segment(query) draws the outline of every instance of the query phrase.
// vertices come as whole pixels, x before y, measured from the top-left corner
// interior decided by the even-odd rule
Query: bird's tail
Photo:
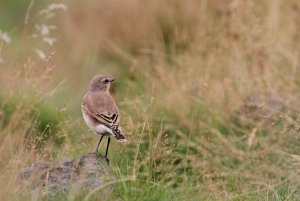
[[[123,133],[122,132],[121,127],[117,126],[119,125],[114,125],[112,128],[112,132],[115,138],[119,141],[127,141],[127,140]]]

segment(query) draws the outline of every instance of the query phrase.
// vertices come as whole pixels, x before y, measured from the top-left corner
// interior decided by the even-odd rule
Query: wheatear
[[[127,141],[121,130],[119,126],[119,117],[120,119],[118,108],[114,100],[109,92],[110,84],[115,80],[105,75],[97,75],[92,78],[88,91],[85,95],[82,100],[81,109],[82,109],[83,117],[88,127],[97,134],[101,135],[96,149],[96,153],[98,153],[99,146],[104,136],[107,136],[108,138],[105,156],[107,159],[108,150],[110,142],[110,137],[111,133],[118,141]]]

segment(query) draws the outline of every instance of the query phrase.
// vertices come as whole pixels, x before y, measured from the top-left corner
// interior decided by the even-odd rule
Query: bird
[[[108,138],[107,142],[106,151],[104,156],[109,163],[109,161],[107,156],[110,142],[110,135],[114,136],[116,140],[123,142],[127,140],[120,127],[119,124],[120,117],[118,107],[112,96],[109,94],[110,85],[115,79],[103,74],[100,74],[95,76],[91,79],[87,93],[83,96],[81,104],[81,108],[84,120],[88,127],[95,133],[101,135],[97,145],[95,152],[103,156],[99,151],[99,147],[104,136]]]

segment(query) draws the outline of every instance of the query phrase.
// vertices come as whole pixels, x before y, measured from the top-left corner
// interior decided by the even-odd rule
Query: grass
[[[6,2],[5,6],[18,8],[0,20],[5,21],[2,32],[7,32],[12,39],[10,43],[0,40],[0,57],[3,61],[0,66],[0,200],[45,200],[49,198],[36,198],[15,184],[19,170],[39,160],[60,160],[89,152],[95,148],[97,139],[87,128],[81,117],[80,102],[90,79],[94,74],[103,73],[114,75],[117,79],[111,90],[121,111],[121,125],[129,140],[128,144],[121,144],[113,140],[109,155],[117,179],[105,185],[115,185],[115,190],[107,200],[222,200],[244,201],[261,200],[300,200],[299,155],[300,151],[299,130],[300,126],[299,105],[300,90],[299,50],[300,5],[297,0],[227,1],[157,1],[96,1],[90,0],[84,3],[77,1],[67,2],[59,1],[55,9],[50,9],[54,2],[42,3],[33,1],[25,5]],[[105,188],[83,192],[69,192],[65,200],[101,200]]]

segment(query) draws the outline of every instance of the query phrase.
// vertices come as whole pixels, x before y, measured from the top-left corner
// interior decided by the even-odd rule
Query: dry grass
[[[3,115],[10,115],[5,124],[0,123],[1,192],[2,200],[7,200],[14,194],[20,197],[20,190],[14,188],[13,182],[20,168],[37,160],[56,159],[87,152],[95,145],[95,139],[87,130],[80,116],[79,103],[91,76],[97,73],[112,73],[118,80],[112,91],[120,106],[122,117],[121,123],[131,142],[127,146],[113,142],[111,156],[112,163],[121,180],[117,190],[112,196],[112,200],[155,200],[298,200],[300,196],[299,188],[300,118],[299,114],[300,82],[299,56],[300,48],[300,3],[296,0],[230,1],[180,0],[168,1],[103,1],[88,0],[83,5],[81,1],[70,1],[67,10],[57,12],[58,16],[50,19],[41,17],[33,11],[28,13],[29,21],[21,38],[13,38],[12,44],[3,44],[0,51],[5,62],[0,69],[1,122],[5,119]],[[50,30],[50,35],[44,36],[39,29],[34,31],[34,24],[45,24],[58,26]],[[49,123],[50,131],[45,132],[39,126],[42,121]],[[46,38],[55,38],[56,42],[51,46]],[[83,198],[70,195],[69,200],[79,200]],[[46,55],[36,54],[36,49],[40,50]],[[15,54],[17,45],[21,49]],[[29,37],[35,32],[36,38]]]

